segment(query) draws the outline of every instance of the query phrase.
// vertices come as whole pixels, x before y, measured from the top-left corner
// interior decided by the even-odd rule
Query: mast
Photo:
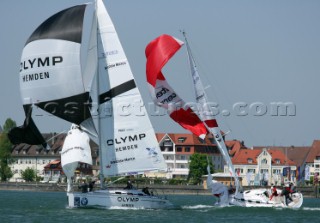
[[[99,94],[100,94],[99,87],[99,66],[97,66],[96,83],[97,86],[96,89],[98,104],[98,109],[97,116],[98,120],[97,123],[98,127],[97,132],[98,130],[97,136],[98,134],[99,152],[99,164],[100,174],[99,172],[100,188],[103,189],[104,189],[104,179],[102,158],[102,151],[101,147],[102,143],[101,134],[101,124],[100,113],[101,113],[100,109]],[[99,20],[98,22],[97,11],[97,0],[94,1],[95,7],[95,18],[97,21],[98,24]],[[99,46],[98,35],[96,37],[97,48],[99,48]],[[101,33],[99,31],[99,26],[97,26],[97,34]],[[97,49],[97,54],[99,54],[99,49],[98,51]],[[98,64],[99,62],[99,55],[98,56]]]
[[[193,82],[198,106],[198,110],[200,115],[200,118],[204,124],[208,131],[212,133],[217,144],[221,154],[223,155],[224,159],[228,166],[229,170],[232,174],[235,180],[236,192],[237,193],[240,187],[239,180],[236,174],[233,166],[230,157],[219,128],[215,118],[211,109],[208,105],[208,103],[204,88],[197,70],[197,66],[193,57],[191,51],[186,35],[185,31],[181,31],[184,37],[186,45],[188,58],[192,77],[193,77]]]

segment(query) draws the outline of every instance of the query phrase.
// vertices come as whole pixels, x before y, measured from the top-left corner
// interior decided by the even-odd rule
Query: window
[[[177,147],[176,150],[178,152],[182,152],[182,147]]]
[[[185,147],[185,152],[190,152],[191,151],[190,147]]]
[[[181,144],[182,143],[186,140],[186,137],[179,137],[178,140]]]
[[[280,164],[280,160],[278,159],[276,159],[275,162],[276,164]]]
[[[267,164],[267,159],[264,159],[260,162],[263,164]]]
[[[247,172],[249,173],[253,173],[254,175],[256,170],[254,169],[248,169]]]
[[[243,173],[243,169],[241,168],[236,168],[235,171],[239,176],[240,172],[242,174]]]
[[[252,163],[254,161],[250,158],[247,159],[248,163]]]
[[[273,169],[273,174],[280,174],[281,172],[281,170],[279,169]]]

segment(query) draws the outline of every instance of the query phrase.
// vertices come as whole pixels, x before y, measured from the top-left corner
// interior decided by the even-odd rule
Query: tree
[[[207,159],[207,155],[205,154],[194,153],[194,154],[190,156],[189,173],[188,177],[188,181],[192,184],[198,184],[202,182],[202,176],[207,174],[207,166],[208,164]],[[213,173],[213,165],[211,161],[209,161],[210,168],[211,173]]]
[[[13,174],[9,166],[13,161],[11,154],[12,150],[12,145],[7,135],[10,129],[16,126],[16,124],[11,118],[7,119],[3,127],[3,131],[0,135],[0,175],[1,181],[5,181],[13,176]]]
[[[16,122],[9,118],[5,121],[4,127],[3,125],[3,131],[4,133],[8,133],[12,128],[16,127]]]
[[[21,171],[21,175],[22,179],[23,179],[27,182],[32,182],[34,181],[36,177],[36,173],[35,170],[29,167],[28,167],[23,171]]]

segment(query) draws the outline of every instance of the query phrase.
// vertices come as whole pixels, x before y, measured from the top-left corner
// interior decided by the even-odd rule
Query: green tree
[[[36,177],[36,173],[35,170],[29,167],[28,167],[23,171],[21,171],[21,175],[22,179],[23,179],[28,182],[32,182],[34,181]]]
[[[13,174],[9,166],[13,161],[11,154],[12,150],[12,145],[7,135],[10,129],[16,126],[16,124],[11,118],[7,119],[3,127],[3,131],[0,135],[0,175],[1,181],[6,181],[11,178]]]
[[[9,118],[5,121],[5,124],[3,126],[3,133],[8,133],[12,128],[16,127],[16,122]]]
[[[194,153],[194,154],[190,156],[189,172],[188,179],[189,183],[194,184],[198,184],[202,182],[202,176],[207,174],[207,164],[208,166],[207,156],[206,154]],[[209,161],[210,168],[210,172],[213,173],[213,165],[211,161]]]

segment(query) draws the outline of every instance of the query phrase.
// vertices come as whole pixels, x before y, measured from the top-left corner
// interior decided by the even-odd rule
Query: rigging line
[[[207,100],[210,102],[208,96],[207,89],[211,87],[214,93],[214,97],[219,106],[221,105],[218,95],[219,95],[217,91],[216,92],[216,87],[219,87],[219,84],[215,85],[214,85],[210,83],[210,79],[207,77],[206,72],[203,71],[203,69],[201,69],[201,76],[204,76],[205,78],[205,83],[207,83],[207,84],[204,88],[206,95]],[[193,52],[192,54],[192,58],[196,65],[197,69],[200,70],[197,68],[201,68],[202,67],[198,65],[200,64],[197,62],[202,60],[197,60]],[[223,121],[225,121],[228,128],[231,129],[230,126],[226,120]],[[190,47],[190,41],[188,38],[188,44]],[[215,79],[215,77],[214,75],[210,75],[214,78]],[[215,83],[218,83],[218,81],[214,80]],[[215,115],[218,116],[219,114]],[[222,92],[224,91],[219,91]],[[191,45],[193,45],[192,43]],[[212,98],[211,96],[210,98]]]
[[[62,134],[66,132],[68,130],[63,130],[63,131],[55,135],[47,140],[46,139],[46,143],[47,143],[51,140]]]
[[[219,81],[219,79],[214,74],[209,77],[206,73],[203,68],[208,68],[205,63],[204,64],[202,60],[197,60],[196,54],[194,53],[192,55],[194,60],[196,61],[197,67],[197,68],[202,71],[200,73],[202,74],[200,75],[205,77],[205,82],[208,85],[204,88],[206,92],[209,91],[206,89],[211,88],[214,94],[214,97],[220,108],[221,104],[222,105],[219,99],[219,93],[217,92],[225,92],[221,90],[219,91],[220,86]],[[239,119],[242,127],[244,127],[247,133],[252,139],[257,138],[256,134],[255,134],[251,131],[250,130],[246,124],[246,122],[240,118]],[[218,120],[223,122],[231,132],[231,134],[235,135],[231,128],[229,123],[224,115],[219,112],[219,114],[215,116],[219,116],[222,117]],[[223,98],[224,96],[226,102],[230,105],[232,104],[227,94],[223,94]],[[189,38],[188,41],[189,45],[195,45]],[[210,79],[214,80],[215,85],[211,83]],[[193,51],[193,53],[195,48],[196,49],[198,48],[197,47],[192,47]],[[207,93],[205,94],[208,95]]]

